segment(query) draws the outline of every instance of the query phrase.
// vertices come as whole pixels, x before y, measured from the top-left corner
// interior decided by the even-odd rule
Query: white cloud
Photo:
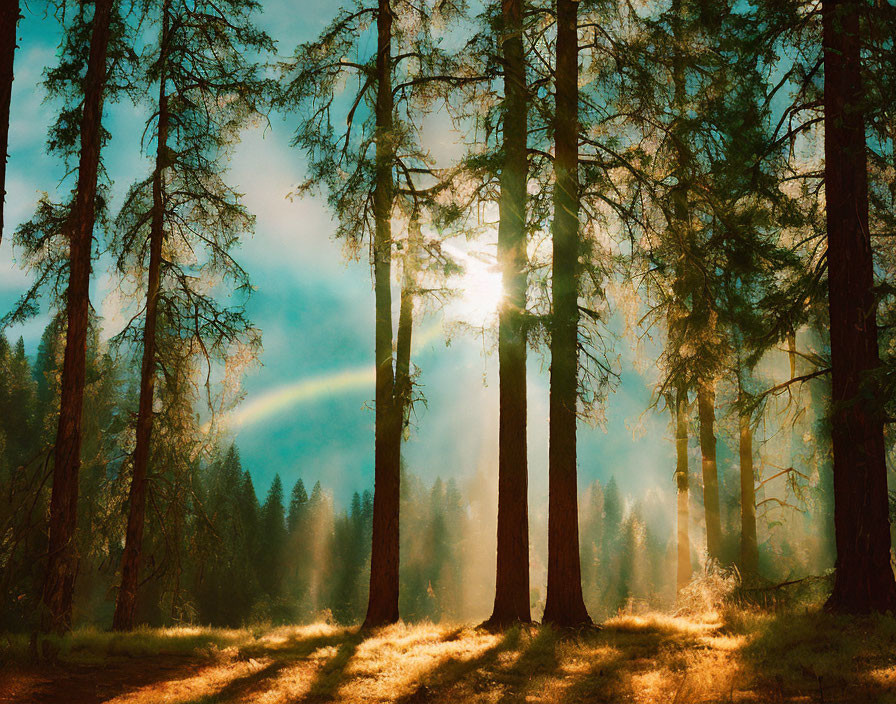
[[[285,128],[281,125],[275,130],[251,129],[244,134],[232,162],[230,179],[236,188],[244,193],[244,204],[256,217],[256,236],[243,242],[243,259],[254,273],[291,271],[297,277],[321,278],[346,272],[340,244],[331,239],[335,229],[332,217],[322,196],[311,195],[300,198],[289,198],[289,194],[305,178],[301,168],[302,160],[300,151],[289,146]]]
[[[47,94],[42,85],[44,68],[54,63],[55,53],[50,46],[41,44],[29,46],[18,51],[15,59],[11,106],[9,138],[11,161],[16,158],[29,158],[33,153],[34,147],[38,146],[41,150],[47,134],[47,128],[54,114],[53,110],[47,110],[43,102]]]

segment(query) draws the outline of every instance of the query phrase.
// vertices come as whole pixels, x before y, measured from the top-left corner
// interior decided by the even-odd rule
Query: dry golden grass
[[[677,617],[661,614],[620,615],[606,622],[600,631],[564,635],[546,627],[516,628],[499,635],[466,626],[401,624],[369,634],[327,625],[280,628],[266,631],[194,629],[144,630],[125,636],[82,630],[59,642],[60,663],[37,669],[23,664],[20,641],[7,641],[7,664],[0,672],[0,702],[108,702],[112,704],[223,704],[227,703],[292,704],[302,702],[398,702],[402,704],[485,702],[657,702],[682,704],[696,702],[896,702],[896,619],[889,617],[857,618],[833,617],[819,612],[776,614],[742,610]]]

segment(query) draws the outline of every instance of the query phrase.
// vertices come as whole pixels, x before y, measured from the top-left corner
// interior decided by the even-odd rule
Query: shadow
[[[345,640],[357,637],[357,632],[346,630],[338,633],[303,637],[296,634],[283,643],[273,646],[260,643],[245,646],[240,649],[240,658],[245,660],[253,658],[270,657],[278,659],[300,659],[308,656],[318,649],[341,644]]]
[[[533,634],[528,644],[510,667],[496,672],[493,680],[504,685],[506,689],[498,701],[503,704],[513,702],[526,701],[526,696],[545,679],[556,673],[560,665],[557,653],[557,646],[560,634],[549,626],[543,626]]]
[[[475,630],[497,635],[513,629],[517,629],[533,631],[538,629],[540,624],[534,620],[524,621],[514,619],[508,620],[496,619],[492,617],[475,626]]]
[[[395,700],[399,704],[423,704],[446,701],[463,701],[484,696],[490,700],[506,704],[526,701],[532,692],[557,673],[561,665],[557,645],[568,640],[581,640],[577,635],[571,635],[546,627],[532,627],[525,625],[503,630],[503,638],[478,656],[467,659],[448,658],[421,678],[421,682],[413,692]],[[516,658],[509,664],[501,663],[501,655],[518,651]],[[451,634],[442,640],[451,640]]]
[[[329,701],[334,699],[345,678],[347,666],[356,653],[359,646],[369,634],[363,630],[353,635],[339,646],[335,655],[322,666],[315,676],[308,693],[302,698],[295,700],[295,704],[304,703]]]
[[[565,688],[560,701],[566,704],[576,704],[580,702],[615,702],[629,700],[637,688],[632,681],[635,676],[653,669],[672,653],[686,651],[699,646],[700,636],[694,633],[653,626],[637,627],[605,625],[597,629],[585,631],[575,637],[576,641],[593,648],[608,648],[607,656],[596,658],[586,672],[575,676],[568,676],[569,683]]]
[[[755,611],[731,611],[721,622],[664,618],[616,620],[603,624],[603,629],[572,632],[543,627],[514,627],[494,637],[466,627],[398,633],[394,644],[386,633],[383,648],[362,649],[368,634],[354,629],[315,634],[283,632],[279,638],[262,639],[241,648],[237,655],[217,661],[186,656],[111,660],[102,665],[62,665],[3,680],[10,670],[0,671],[0,703],[95,704],[129,693],[142,702],[165,690],[190,699],[186,704],[233,704],[258,700],[265,692],[295,704],[355,700],[366,695],[368,684],[381,694],[374,695],[401,704],[426,704],[483,701],[506,703],[546,700],[565,703],[630,701],[634,697],[680,704],[693,701],[838,702],[849,704],[896,701],[896,620],[892,617],[848,617],[822,613],[767,613]],[[402,695],[388,691],[393,677]],[[192,692],[179,681],[194,678]]]
[[[250,700],[251,695],[266,689],[267,682],[290,664],[284,660],[278,660],[267,665],[258,670],[232,680],[222,688],[213,693],[190,700],[184,704],[218,704],[219,702],[244,701]]]
[[[505,631],[501,640],[477,656],[467,659],[448,658],[423,676],[422,681],[414,691],[395,700],[397,704],[425,704],[445,699],[446,690],[450,689],[473,673],[487,668],[495,664],[501,654],[516,649],[521,641],[520,627],[515,627]],[[446,642],[458,639],[465,629],[459,627],[442,640]],[[477,687],[474,682],[474,690],[485,691],[489,687]]]
[[[263,644],[253,645],[240,649],[239,660],[272,659],[272,661],[256,670],[234,679],[218,690],[188,701],[183,704],[220,704],[226,702],[238,702],[251,701],[253,696],[270,688],[270,680],[280,675],[281,671],[298,661],[306,658],[320,648],[338,645],[339,650],[333,660],[339,658],[340,654],[348,650],[353,654],[364,637],[351,631],[336,634],[307,637],[294,636],[284,643],[275,647],[267,647]],[[350,655],[342,666],[340,672],[344,670]],[[330,667],[331,660],[323,668]]]
[[[624,701],[631,697],[632,692],[625,685],[623,674],[624,667],[629,661],[622,652],[616,650],[611,657],[601,659],[593,664],[586,673],[574,678],[572,683],[566,688],[560,701],[566,704],[577,704],[581,702],[611,702]]]
[[[753,635],[739,653],[746,678],[745,685],[761,697],[780,702],[803,701],[856,703],[896,701],[896,658],[893,647],[896,642],[896,619],[892,616],[845,616],[817,611],[756,616],[758,623],[752,626]]]
[[[203,661],[181,656],[164,656],[153,658],[152,662],[143,661],[113,661],[100,665],[59,664],[42,667],[26,666],[22,667],[6,666],[0,676],[0,701],[12,704],[42,702],[49,704],[98,704],[141,688],[195,674],[206,665]]]

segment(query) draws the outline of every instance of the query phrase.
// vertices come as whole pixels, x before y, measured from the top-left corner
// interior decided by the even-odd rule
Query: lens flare
[[[453,281],[453,288],[456,295],[447,305],[445,311],[446,319],[453,322],[460,322],[479,328],[492,326],[496,319],[498,310],[504,295],[501,272],[497,264],[488,262],[486,254],[474,251],[463,251],[451,245],[443,248],[463,266],[464,272]]]

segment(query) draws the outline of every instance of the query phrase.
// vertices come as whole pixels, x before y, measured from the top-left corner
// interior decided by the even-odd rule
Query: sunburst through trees
[[[0,11],[0,241],[5,272],[0,360],[0,629],[33,633],[32,657],[53,659],[58,637],[81,625],[132,632],[137,626],[291,624],[322,620],[361,627],[363,635],[339,642],[334,668],[344,670],[370,633],[405,620],[469,622],[517,639],[538,650],[533,621],[598,638],[594,624],[622,611],[671,610],[736,619],[725,610],[796,604],[849,615],[896,611],[892,542],[896,329],[894,128],[896,5],[858,0],[621,2],[617,0],[361,0],[306,10],[271,0],[53,0],[37,8],[11,0]],[[45,98],[48,155],[24,152],[37,115],[31,94]],[[260,363],[292,374],[261,390],[246,373]]]

